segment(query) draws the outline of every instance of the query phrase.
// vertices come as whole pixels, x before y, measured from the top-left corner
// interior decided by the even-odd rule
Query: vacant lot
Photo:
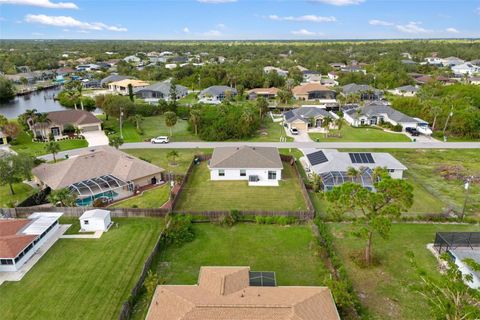
[[[129,218],[113,220],[119,223],[119,228],[113,227],[99,239],[62,239],[58,241],[20,282],[8,282],[0,285],[0,308],[3,319],[112,319],[117,318],[123,301],[127,298],[133,286],[139,275],[144,262],[154,245],[160,231],[162,220],[154,218]]]
[[[210,174],[206,162],[202,162],[201,164],[195,167],[181,195],[178,203],[176,209],[184,211],[232,210],[230,209],[247,210],[259,210],[294,211],[306,209],[306,205],[300,190],[300,182],[294,175],[293,168],[288,164],[284,163],[284,169],[282,173],[282,180],[279,187],[254,187],[248,186],[248,181],[210,181]]]
[[[361,268],[350,257],[363,249],[364,243],[351,235],[352,227],[348,224],[335,224],[331,226],[335,237],[335,245],[346,267],[347,272],[361,298],[362,302],[368,309],[374,319],[428,319],[432,318],[428,313],[428,306],[418,293],[411,289],[411,285],[420,280],[418,276],[411,267],[406,252],[413,251],[419,266],[433,274],[438,272],[436,260],[430,252],[426,249],[426,245],[433,242],[436,231],[478,231],[478,226],[471,225],[399,224],[393,225],[390,239],[386,240],[375,237],[373,245],[375,255],[379,260],[379,265],[369,268]]]
[[[210,153],[213,151],[210,149],[175,149],[178,152],[179,156],[175,159],[175,163],[172,163],[172,159],[168,159],[168,153],[174,149],[127,149],[128,150],[121,150],[132,155],[149,161],[153,164],[165,169],[168,172],[179,174],[185,174],[187,170],[195,155],[202,154]]]
[[[145,191],[142,194],[128,199],[117,203],[110,207],[117,208],[158,208],[162,206],[169,198],[170,193],[170,189],[169,185],[163,185],[154,189]]]
[[[379,128],[373,127],[359,127],[361,128],[352,127],[345,122],[344,123],[340,131],[341,137],[327,137],[327,139],[323,133],[310,133],[310,137],[314,140],[318,139],[319,141],[324,142],[407,142],[412,141],[407,136],[401,133],[394,133],[386,132]],[[331,134],[338,134],[338,130],[331,130]]]

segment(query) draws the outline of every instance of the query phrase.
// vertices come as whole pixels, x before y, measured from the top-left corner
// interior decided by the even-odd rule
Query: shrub
[[[403,128],[401,125],[398,124],[392,127],[392,129],[393,131],[398,132],[402,132]]]
[[[192,217],[189,215],[170,215],[167,219],[168,228],[165,229],[165,237],[167,244],[181,245],[182,243],[193,241],[195,236],[192,224]]]

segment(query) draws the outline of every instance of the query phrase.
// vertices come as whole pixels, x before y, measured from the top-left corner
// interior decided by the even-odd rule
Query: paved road
[[[149,148],[153,149],[160,148],[187,149],[192,149],[199,148],[208,149],[223,146],[239,146],[243,145],[258,146],[264,146],[282,148],[334,148],[339,149],[343,148],[352,149],[439,149],[480,149],[480,142],[390,142],[173,142],[166,144],[152,144],[148,142],[140,142],[136,143],[125,143],[120,149],[140,149]],[[89,147],[61,152],[57,155],[57,158],[62,158],[66,155],[72,156],[83,153],[88,150],[93,149]],[[38,157],[48,161],[53,160],[50,154]]]

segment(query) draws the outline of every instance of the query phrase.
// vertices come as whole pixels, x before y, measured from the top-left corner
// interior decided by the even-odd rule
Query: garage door
[[[95,131],[99,131],[99,127],[97,126],[85,126],[87,127],[83,127],[82,130],[85,132]]]

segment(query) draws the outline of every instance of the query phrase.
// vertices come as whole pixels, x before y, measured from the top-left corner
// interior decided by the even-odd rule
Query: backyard
[[[334,235],[335,245],[357,292],[360,296],[362,302],[368,310],[372,319],[427,319],[432,317],[428,315],[428,306],[418,293],[413,290],[411,286],[420,280],[418,276],[410,265],[406,252],[411,250],[415,255],[417,264],[423,269],[432,274],[438,273],[437,263],[433,255],[426,249],[426,245],[433,242],[436,231],[478,231],[478,226],[472,225],[408,224],[394,224],[388,240],[383,240],[378,237],[374,237],[373,244],[374,254],[379,263],[373,267],[367,268],[361,267],[352,260],[352,256],[357,254],[363,247],[365,243],[357,238],[351,235],[352,228],[351,224],[332,224],[332,231]]]
[[[20,282],[6,282],[0,286],[0,308],[3,320],[14,319],[110,319],[117,318],[123,302],[127,299],[131,290],[138,278],[146,258],[150,253],[158,237],[163,220],[156,218],[130,218],[126,219],[114,219],[120,226],[111,229],[99,239],[60,239],[25,276]]]
[[[159,208],[169,199],[170,191],[170,186],[166,184],[159,187],[149,190],[145,191],[141,194],[119,202],[112,205],[111,208]]]
[[[386,132],[379,128],[373,127],[358,127],[360,128],[353,127],[344,122],[340,131],[340,137],[325,137],[325,134],[321,133],[310,133],[310,138],[315,141],[317,140],[323,142],[410,142],[411,140],[405,135],[401,133],[394,133]],[[338,134],[338,130],[331,130],[331,134]]]
[[[11,207],[24,200],[31,195],[35,193],[35,189],[28,185],[23,183],[14,183],[13,187],[15,194],[11,196],[9,185],[0,185],[0,208]]]
[[[288,163],[284,163],[284,168],[282,172],[282,179],[278,187],[270,187],[248,186],[248,181],[210,181],[210,172],[205,161],[200,164],[195,167],[184,188],[175,209],[183,211],[193,211],[228,210],[236,209],[241,210],[293,211],[306,210],[306,204],[301,192],[299,179],[294,176],[294,170]]]

